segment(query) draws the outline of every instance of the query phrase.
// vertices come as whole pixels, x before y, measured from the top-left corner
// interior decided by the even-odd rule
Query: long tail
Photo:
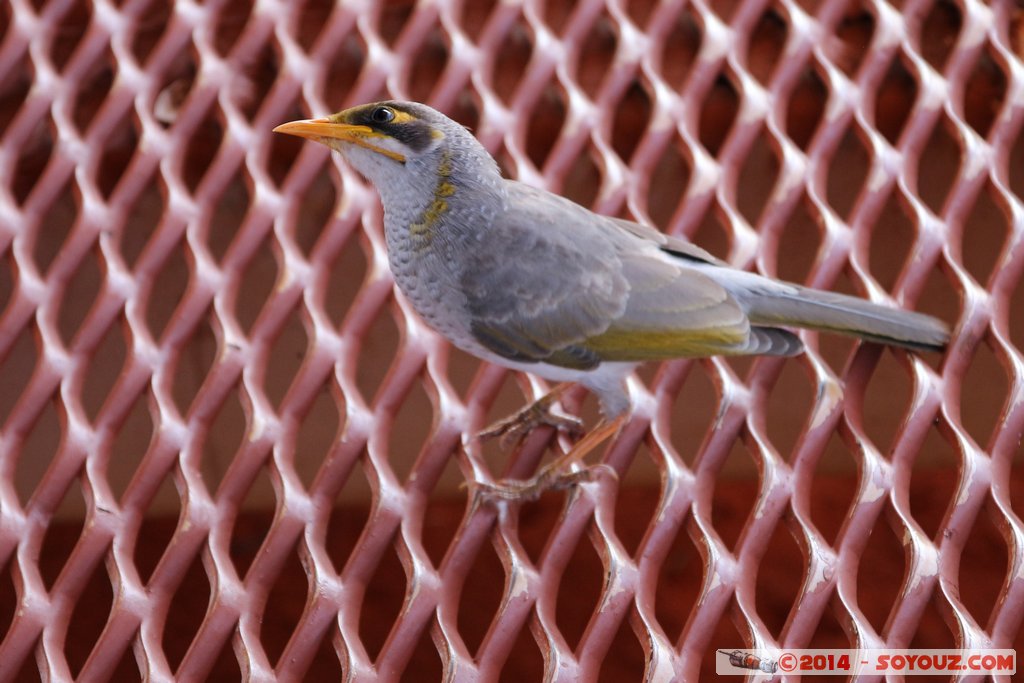
[[[789,326],[852,335],[873,341],[918,350],[941,351],[948,343],[950,332],[945,323],[929,315],[889,308],[855,297],[788,284],[784,292],[782,288],[748,289],[740,298],[753,325],[762,326]]]

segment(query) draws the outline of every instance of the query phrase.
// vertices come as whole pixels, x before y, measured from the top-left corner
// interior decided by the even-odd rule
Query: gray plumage
[[[578,380],[599,394],[606,415],[618,414],[630,406],[622,381],[638,362],[671,358],[747,354],[792,355],[802,351],[801,341],[784,327],[794,327],[836,332],[913,349],[942,349],[948,338],[947,325],[932,317],[882,306],[854,297],[816,290],[736,270],[696,246],[635,223],[598,215],[558,195],[502,178],[493,159],[467,130],[431,108],[415,103],[388,102],[356,107],[326,119],[341,132],[295,132],[328,144],[375,184],[382,197],[390,265],[399,286],[425,320],[459,347],[482,358],[558,380]]]

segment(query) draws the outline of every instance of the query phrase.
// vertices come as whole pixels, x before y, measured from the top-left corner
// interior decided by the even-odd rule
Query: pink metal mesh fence
[[[319,2],[13,0],[0,6],[0,566],[0,679],[369,679],[603,679],[694,680],[711,675],[715,647],[1016,646],[1024,611],[1024,452],[1024,283],[1024,30],[1010,1],[834,0],[499,2]],[[544,388],[451,350],[392,292],[375,193],[322,147],[269,133],[279,123],[383,97],[422,99],[470,125],[512,175],[695,240],[737,265],[935,313],[957,326],[949,352],[940,360],[806,334],[808,353],[792,360],[666,362],[633,378],[636,416],[603,457],[609,468],[589,484],[524,505],[474,505],[460,482],[528,475],[553,443],[541,432],[506,457],[469,436]]]

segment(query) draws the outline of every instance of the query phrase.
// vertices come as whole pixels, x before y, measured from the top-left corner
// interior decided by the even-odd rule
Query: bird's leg
[[[481,439],[499,438],[500,447],[507,450],[521,442],[533,429],[543,425],[551,426],[575,436],[582,433],[583,424],[580,419],[554,410],[553,405],[571,384],[564,383],[557,386],[545,395],[514,414],[490,425],[476,435]]]
[[[495,484],[478,484],[478,494],[484,498],[518,501],[537,500],[546,490],[566,488],[588,477],[588,470],[568,472],[567,468],[573,463],[582,460],[593,450],[616,433],[625,422],[627,414],[622,414],[609,421],[600,423],[571,449],[543,467],[532,478],[525,480],[503,480]]]

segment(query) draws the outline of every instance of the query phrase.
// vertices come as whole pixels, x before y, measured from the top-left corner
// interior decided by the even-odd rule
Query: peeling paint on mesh
[[[56,1],[8,4],[2,14],[0,204],[0,372],[4,373],[0,554],[18,601],[0,648],[0,678],[10,679],[33,659],[55,680],[108,678],[127,655],[152,679],[201,680],[230,647],[243,674],[258,680],[302,678],[326,637],[349,678],[398,677],[426,635],[452,680],[497,675],[528,625],[553,679],[596,675],[624,623],[643,647],[647,679],[697,678],[717,625],[732,618],[740,645],[806,647],[829,612],[846,632],[849,647],[908,647],[929,604],[945,614],[956,646],[1011,647],[1024,615],[1024,528],[1010,491],[1024,418],[1024,361],[1017,332],[1024,247],[1020,130],[1024,116],[1024,67],[1015,54],[1016,9],[1011,2],[765,2],[536,2],[376,4]],[[845,281],[872,298],[913,307],[936,291],[936,310],[959,325],[944,363],[895,353],[909,389],[905,418],[888,443],[879,443],[871,423],[871,376],[890,353],[866,346],[832,359],[812,334],[801,359],[758,361],[746,376],[725,361],[671,363],[633,383],[638,413],[606,459],[623,475],[636,457],[650,459],[661,474],[661,497],[635,554],[618,539],[615,479],[602,476],[572,497],[537,557],[524,550],[514,510],[468,509],[447,549],[433,558],[422,540],[429,500],[453,462],[464,477],[502,477],[463,435],[483,425],[507,377],[484,366],[466,393],[452,387],[448,348],[391,295],[375,194],[325,149],[268,132],[284,120],[329,112],[386,95],[421,99],[466,121],[513,175],[700,240],[721,227],[723,257],[772,275],[786,270],[786,230],[804,216],[820,243],[804,280],[821,288]],[[1005,540],[1009,570],[984,624],[961,600],[963,548],[987,513]],[[605,572],[597,606],[575,647],[560,632],[557,602],[567,564],[580,544],[592,545]],[[887,619],[872,621],[857,596],[868,537],[886,526],[905,552],[905,571]],[[858,466],[860,482],[834,541],[816,528],[810,507],[820,460],[837,442]],[[779,529],[793,533],[805,572],[782,630],[765,625],[758,579]],[[932,534],[912,514],[910,476],[935,442],[952,452],[960,470],[948,511]],[[758,467],[760,490],[736,542],[724,540],[712,514],[716,478],[737,447]],[[496,551],[507,580],[495,615],[474,653],[460,635],[459,602],[476,558]],[[675,633],[667,633],[656,588],[680,536],[695,545],[706,565],[695,603]],[[368,652],[360,612],[367,584],[397,558],[407,575],[402,605],[378,654]],[[786,362],[800,369],[813,398],[790,453],[773,446],[769,405]],[[283,566],[298,561],[308,577],[284,651],[268,653],[260,629]],[[673,406],[690,376],[704,373],[720,397],[691,457],[682,457]],[[88,658],[69,665],[69,629],[76,603],[97,583],[110,586],[110,611]],[[991,431],[969,430],[962,385],[981,354],[1003,368]],[[363,533],[343,558],[326,542],[334,500],[360,485],[373,493]],[[208,599],[188,651],[168,655],[165,630],[176,628],[185,575],[205,575]],[[52,523],[77,504],[86,520],[58,575],[44,577],[39,561]],[[880,283],[870,261],[892,215],[903,216],[912,243],[889,283]],[[277,513],[240,570],[238,543],[247,500],[275,500]],[[1002,245],[980,272],[971,261],[973,212],[990,205]],[[136,553],[154,507],[179,515],[158,561]],[[758,149],[778,176],[753,206],[741,172]],[[418,417],[424,445],[409,436],[403,406],[414,400],[432,405],[432,423]],[[340,438],[313,444],[301,436],[307,419],[336,422]],[[511,474],[525,475],[543,453],[536,438],[514,457]],[[860,153],[864,161],[859,186],[835,188],[835,177]],[[31,450],[49,450],[49,461],[23,484]],[[943,181],[933,150],[951,150],[953,174]],[[928,19],[950,12],[952,30],[934,38]],[[420,450],[408,465],[393,456],[408,437]]]

